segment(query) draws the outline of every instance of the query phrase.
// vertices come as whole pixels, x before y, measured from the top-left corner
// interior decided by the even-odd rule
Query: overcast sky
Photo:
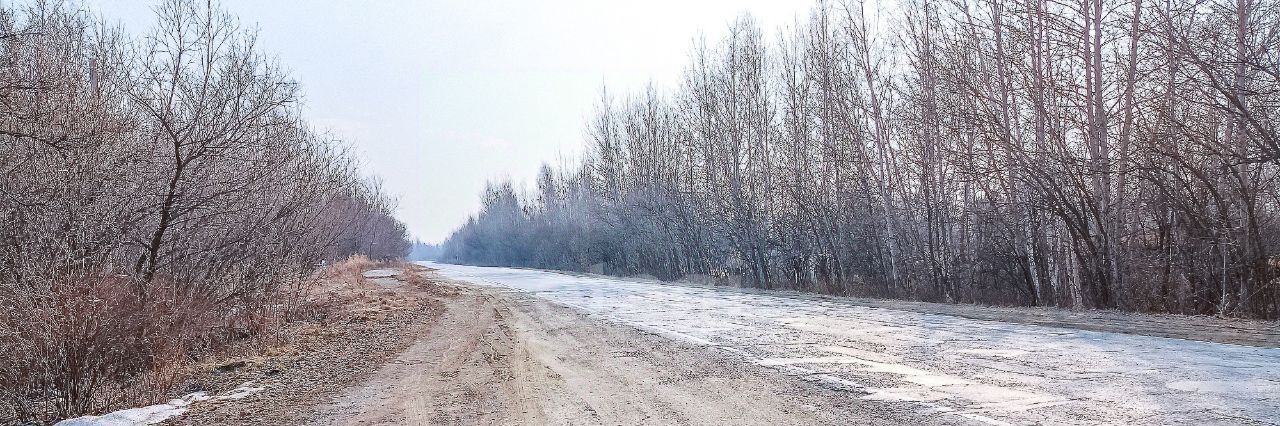
[[[487,180],[510,177],[519,182],[531,182],[540,164],[580,155],[583,127],[605,84],[615,94],[634,92],[652,80],[660,89],[671,88],[677,81],[691,43],[700,33],[717,40],[734,18],[745,11],[754,15],[769,35],[806,14],[812,0],[483,1],[223,0],[221,5],[240,17],[243,24],[260,28],[260,46],[290,68],[305,90],[305,113],[313,123],[352,142],[367,172],[382,177],[387,190],[400,198],[399,215],[414,236],[428,242],[439,242],[479,207],[479,193]],[[153,0],[81,0],[95,12],[137,34],[151,28]]]

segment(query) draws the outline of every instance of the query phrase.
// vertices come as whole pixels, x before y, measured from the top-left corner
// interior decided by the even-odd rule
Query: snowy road
[[[912,401],[921,411],[980,424],[1280,424],[1280,350],[979,320],[851,305],[842,301],[571,275],[519,269],[478,267],[428,263],[446,277],[483,285],[507,287],[675,339],[712,346],[739,356],[744,361],[775,367],[782,373],[850,389],[850,397],[874,400]]]

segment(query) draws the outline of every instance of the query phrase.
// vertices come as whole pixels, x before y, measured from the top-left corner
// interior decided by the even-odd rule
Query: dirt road
[[[434,265],[430,288],[442,313],[413,334],[398,334],[400,341],[413,342],[389,362],[379,360],[359,366],[374,372],[294,411],[298,418],[278,418],[279,422],[321,425],[458,424],[987,424],[1280,424],[1280,349],[1274,348],[1274,323],[1226,322],[1194,327],[1185,318],[1136,317],[1136,321],[1157,334],[1191,338],[1233,329],[1229,338],[1252,346],[1141,335],[1123,315],[932,306],[886,301],[862,304],[856,300],[678,285],[517,269]],[[1096,317],[1119,323],[1124,334],[1072,326],[1073,321],[1096,327]]]
[[[620,325],[665,337],[649,345],[660,351],[673,341],[698,350],[696,358],[718,354],[729,363],[772,369],[762,377],[783,377],[848,390],[838,397],[816,400],[819,407],[852,400],[860,404],[851,418],[861,422],[860,410],[875,410],[881,403],[893,406],[885,412],[924,415],[934,422],[975,422],[995,424],[1280,424],[1280,352],[1273,337],[1276,323],[1174,319],[1146,316],[1103,315],[1123,324],[1138,323],[1191,339],[1229,329],[1250,346],[1135,334],[1143,330],[1098,331],[1070,325],[1081,318],[1020,310],[1005,317],[997,310],[968,306],[969,314],[884,301],[869,306],[856,300],[786,293],[746,291],[509,268],[487,268],[432,264],[444,276],[531,296],[588,316],[593,320],[572,324],[572,328],[598,324]],[[719,397],[732,384],[698,396],[709,404],[723,404]],[[606,348],[640,346],[619,339],[599,343]],[[551,341],[551,350],[572,350],[574,343]],[[751,405],[770,405],[775,399],[761,397]]]
[[[641,332],[633,328],[604,322],[598,318],[524,294],[459,284],[459,293],[428,335],[423,336],[398,358],[382,367],[370,379],[319,407],[312,425],[439,424],[844,424],[963,424],[964,418],[939,419],[908,404],[850,398],[848,388],[794,379],[763,366],[746,364],[722,352]]]

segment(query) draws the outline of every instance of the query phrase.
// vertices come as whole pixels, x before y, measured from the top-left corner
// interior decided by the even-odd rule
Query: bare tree
[[[408,250],[404,226],[394,218],[395,203],[376,182],[363,179],[341,144],[314,131],[297,113],[297,86],[253,45],[253,34],[239,29],[233,17],[208,4],[174,0],[158,5],[156,30],[137,41],[60,2],[37,1],[25,6],[0,6],[0,231],[0,349],[8,356],[0,369],[0,417],[42,422],[152,401],[172,391],[157,373],[201,350],[212,349],[265,330],[265,314],[277,309],[320,263],[360,253],[383,259],[402,257]]]

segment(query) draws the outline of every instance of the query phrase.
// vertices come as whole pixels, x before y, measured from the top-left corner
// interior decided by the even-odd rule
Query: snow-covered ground
[[[784,373],[852,390],[851,397],[873,400],[912,401],[922,410],[980,424],[1280,424],[1280,350],[1183,340],[968,319],[958,317],[858,306],[838,301],[639,281],[579,276],[531,270],[425,263],[447,277],[477,284],[506,287],[665,336],[714,347],[739,355],[745,361],[773,367]]]

